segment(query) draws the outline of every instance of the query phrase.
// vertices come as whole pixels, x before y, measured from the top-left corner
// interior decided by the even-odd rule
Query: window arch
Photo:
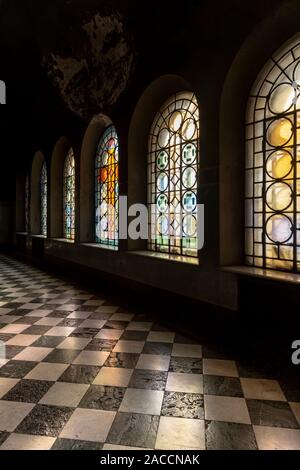
[[[174,95],[164,103],[154,120],[149,137],[148,162],[148,203],[150,211],[150,239],[148,245],[149,250],[159,252],[196,257],[198,253],[197,246],[197,211],[198,189],[199,143],[200,132],[199,119],[199,110],[196,96],[191,92],[182,92]]]
[[[64,169],[63,179],[64,189],[63,197],[64,201],[64,238],[74,241],[75,239],[75,160],[74,155],[72,147],[69,151],[65,160]]]
[[[47,167],[46,162],[44,162],[41,169],[40,186],[40,215],[41,233],[43,236],[47,236],[47,219],[48,197],[48,188]]]
[[[96,242],[109,248],[118,248],[119,240],[119,148],[118,137],[114,126],[110,125],[104,132],[100,140],[97,150],[95,162],[95,238]]]
[[[26,233],[29,233],[30,231],[30,179],[28,174],[26,175],[25,184],[25,229]]]
[[[254,86],[249,99],[247,114],[246,139],[246,263],[255,266],[296,272],[300,270],[300,136],[300,39],[298,35],[270,58]]]

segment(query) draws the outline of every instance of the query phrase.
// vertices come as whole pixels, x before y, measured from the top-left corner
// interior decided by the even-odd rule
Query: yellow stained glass
[[[118,137],[114,126],[110,125],[104,132],[99,142],[95,162],[95,241],[105,247],[117,249],[119,242],[119,229],[118,225],[119,213],[119,148]]]
[[[300,146],[300,61],[298,52],[300,48],[300,34],[291,45],[291,41],[272,57],[264,69],[265,77],[260,76],[254,86],[250,96],[246,130],[247,151],[246,160],[247,164],[245,201],[246,215],[245,221],[246,235],[246,262],[255,266],[277,269],[299,271],[300,261],[300,185],[300,167],[299,162]]]
[[[148,200],[150,211],[150,225],[151,235],[148,246],[149,250],[166,253],[194,257],[198,256],[197,237],[197,204],[198,182],[199,147],[200,128],[199,123],[199,109],[195,95],[190,92],[182,92],[173,96],[163,104],[155,119],[150,132],[148,162]]]
[[[292,140],[293,134],[293,127],[291,121],[285,118],[281,118],[273,122],[268,129],[267,136],[269,144],[275,147],[280,147],[286,145],[288,142],[291,146],[293,142]]]
[[[291,178],[293,177],[293,173],[292,158],[290,154],[286,153],[282,153],[280,157],[274,161],[273,174],[275,178],[282,179],[287,177]]]
[[[74,155],[72,147],[68,153],[65,161],[64,170],[64,229],[64,238],[73,241],[75,240],[75,160]]]

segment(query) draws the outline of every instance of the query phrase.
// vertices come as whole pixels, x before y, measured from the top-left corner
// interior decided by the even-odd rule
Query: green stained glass
[[[74,241],[75,239],[75,180],[75,161],[74,154],[72,149],[70,149],[67,156],[65,161],[63,178],[64,184],[64,197],[63,195],[64,203],[64,238]]]
[[[41,199],[40,204],[41,229],[41,233],[43,236],[47,236],[47,222],[48,198],[47,167],[46,162],[44,162],[42,166],[41,174],[40,189],[40,195]]]
[[[28,174],[27,174],[25,182],[25,231],[28,233],[30,233],[30,179]]]
[[[197,257],[197,221],[198,176],[199,154],[199,140],[200,136],[198,103],[194,94],[189,92],[182,92],[171,97],[162,107],[156,117],[152,126],[149,139],[148,168],[148,203],[150,211],[150,239],[148,245],[149,250],[166,253]]]
[[[97,150],[95,162],[95,238],[96,242],[108,248],[112,248],[117,249],[119,242],[119,229],[118,225],[119,217],[119,149],[118,138],[115,127],[112,125],[105,130],[103,135],[100,140]]]

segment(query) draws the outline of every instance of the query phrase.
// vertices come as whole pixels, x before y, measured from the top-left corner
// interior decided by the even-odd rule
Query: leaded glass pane
[[[150,209],[150,238],[148,246],[149,250],[166,253],[197,257],[197,210],[198,188],[199,142],[200,133],[199,124],[199,112],[197,100],[194,94],[190,92],[182,92],[171,97],[161,108],[155,119],[150,133],[148,161],[148,202]]]
[[[300,69],[299,50],[300,42],[299,37],[280,50],[271,58],[264,68],[252,90],[247,114],[246,151],[246,263],[254,266],[291,271],[299,271],[300,265],[300,237],[299,200],[300,176],[299,166],[300,144]]]
[[[46,162],[44,162],[42,166],[41,173],[41,178],[40,182],[41,186],[40,191],[41,199],[40,203],[41,205],[40,209],[41,225],[41,233],[43,236],[47,236],[47,205],[48,207],[47,200],[47,193],[48,189],[47,178],[47,169]]]
[[[29,175],[26,176],[25,185],[25,231],[28,233],[30,233],[30,184]]]
[[[97,149],[95,169],[95,238],[96,242],[108,248],[117,248],[119,237],[118,235],[119,229],[119,149],[118,138],[115,127],[111,124],[105,131],[100,141]]]
[[[74,154],[72,149],[70,149],[67,156],[65,161],[64,172],[64,238],[74,241],[75,239],[75,161]]]

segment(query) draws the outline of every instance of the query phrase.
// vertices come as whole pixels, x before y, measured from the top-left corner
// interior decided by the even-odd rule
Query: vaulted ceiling
[[[213,2],[209,0],[154,0],[150,1],[130,0],[0,0],[0,79],[6,80],[8,105],[0,108],[1,138],[0,146],[2,165],[5,160],[6,173],[13,174],[17,165],[25,165],[37,149],[51,147],[58,135],[79,129],[97,112],[111,113],[122,102],[124,108],[135,100],[149,82],[159,74],[171,72],[173,63],[189,64],[196,48],[202,50],[200,67],[213,73],[216,60],[224,65],[218,71],[221,85],[229,65],[244,39],[258,21],[279,4],[280,0],[249,1],[229,0],[222,2]],[[5,176],[0,187],[0,198],[4,198],[11,186],[11,180]]]

